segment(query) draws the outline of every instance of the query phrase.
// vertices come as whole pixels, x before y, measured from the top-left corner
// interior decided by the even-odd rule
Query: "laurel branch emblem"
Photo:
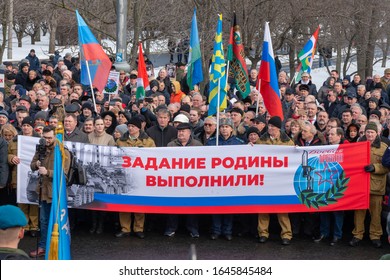
[[[322,193],[315,192],[311,189],[309,190],[305,190],[301,191],[298,197],[302,204],[306,205],[309,208],[314,207],[312,208],[318,209],[321,207],[336,203],[338,199],[343,197],[345,191],[348,187],[348,184],[351,178],[345,178],[345,172],[343,171],[340,175],[336,182],[326,192]]]

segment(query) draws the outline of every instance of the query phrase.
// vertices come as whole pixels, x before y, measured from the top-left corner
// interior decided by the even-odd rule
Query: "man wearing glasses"
[[[40,239],[38,244],[38,248],[30,253],[30,256],[34,258],[44,256],[46,249],[46,242],[48,230],[48,224],[50,216],[52,197],[52,185],[54,169],[54,150],[56,139],[54,129],[53,127],[46,126],[43,130],[43,139],[45,139],[45,147],[46,149],[44,159],[41,161],[39,160],[40,156],[37,150],[30,165],[32,171],[38,171],[41,178],[38,183],[37,190],[40,194],[41,199],[40,202]],[[65,154],[64,169],[64,173],[67,174],[70,166],[70,155],[68,150],[64,150]]]
[[[330,117],[337,117],[337,110],[339,106],[340,106],[337,98],[337,94],[336,94],[333,89],[329,90],[327,95],[327,99],[324,103],[324,107],[325,109],[328,113]]]

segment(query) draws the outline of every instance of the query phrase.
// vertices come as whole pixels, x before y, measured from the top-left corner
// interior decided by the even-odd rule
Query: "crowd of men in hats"
[[[218,141],[219,145],[291,145],[306,146],[353,143],[359,141],[369,141],[371,145],[371,163],[361,172],[369,172],[371,180],[369,237],[374,247],[381,247],[383,231],[381,224],[382,203],[386,190],[386,179],[390,165],[381,163],[389,144],[390,114],[389,98],[390,90],[390,69],[386,69],[384,75],[375,75],[363,82],[358,74],[341,79],[337,71],[333,70],[330,77],[321,85],[315,85],[308,73],[303,73],[300,81],[291,87],[287,73],[281,71],[278,77],[284,115],[284,120],[276,116],[270,116],[265,108],[261,94],[253,87],[249,96],[243,100],[232,84],[228,93],[227,111],[220,113],[219,135],[216,135],[217,121],[215,116],[208,116],[207,89],[202,93],[198,86],[190,92],[187,82],[184,64],[178,65],[180,76],[175,79],[169,78],[164,68],[159,71],[156,78],[150,77],[150,89],[143,100],[136,100],[137,71],[126,72],[120,71],[119,93],[109,97],[95,89],[94,105],[90,89],[79,84],[80,62],[67,53],[63,59],[57,54],[47,62],[38,61],[32,49],[28,56],[17,65],[6,63],[6,94],[0,93],[0,168],[1,204],[16,204],[16,168],[20,161],[17,155],[17,135],[41,137],[60,122],[64,123],[66,141],[70,141],[103,145],[112,145],[133,147],[212,146]],[[277,215],[282,230],[280,235],[283,245],[290,245],[293,236],[303,235],[310,237],[316,242],[328,241],[333,246],[342,240],[344,213],[340,212],[313,214],[302,213],[296,214],[281,213]],[[210,231],[210,238],[232,240],[234,233],[256,235],[260,243],[266,243],[270,235],[269,230],[270,215],[263,213],[257,216],[249,215],[212,215]],[[145,238],[145,222],[153,227],[154,218],[140,213],[119,213],[120,230],[115,234],[118,239],[132,234],[140,238]],[[28,221],[24,228],[34,237],[39,231],[37,206],[19,204]],[[359,245],[364,235],[365,210],[359,210],[355,212],[353,238],[348,244],[355,246]],[[90,224],[90,233],[103,233],[107,217],[104,213],[92,213],[91,218],[83,221]],[[175,235],[179,227],[178,215],[167,215],[164,235],[170,237]],[[193,239],[201,235],[197,215],[187,215],[186,228]],[[72,228],[78,224],[79,210],[75,209],[70,212]],[[40,245],[30,256],[42,256],[45,252],[44,244]],[[250,73],[251,84],[256,85],[257,70],[252,69]],[[41,170],[41,165],[35,162],[31,167]],[[50,174],[50,166],[46,168],[41,174]],[[233,228],[238,223],[240,228]]]

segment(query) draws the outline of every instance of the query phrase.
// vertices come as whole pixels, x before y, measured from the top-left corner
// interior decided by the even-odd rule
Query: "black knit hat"
[[[280,129],[281,129],[282,125],[282,121],[280,117],[278,116],[273,116],[273,118],[272,116],[268,122],[269,125],[272,125]]]
[[[379,100],[378,99],[374,97],[370,97],[368,100],[370,103],[370,101],[375,102],[378,106]]]
[[[381,113],[382,115],[381,111],[377,110],[371,110],[369,114],[372,115],[376,115],[378,118],[379,120],[381,117]]]
[[[135,126],[139,128],[140,130],[142,126],[141,120],[137,117],[133,117],[128,121],[128,125],[130,125],[130,124]]]
[[[22,125],[27,124],[31,126],[32,127],[34,127],[34,121],[32,117],[28,116],[26,117],[22,120]]]
[[[251,126],[253,127],[249,127],[249,130],[248,128],[246,135],[248,139],[250,137],[248,136],[252,133],[257,133],[260,137],[260,132],[257,127]]]

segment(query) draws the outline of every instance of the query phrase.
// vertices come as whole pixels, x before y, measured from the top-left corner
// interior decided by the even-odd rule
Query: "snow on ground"
[[[25,58],[29,53],[31,49],[35,49],[36,55],[39,59],[49,59],[50,54],[48,53],[49,47],[49,34],[46,34],[46,36],[41,36],[41,41],[36,43],[32,46],[30,36],[27,36],[22,39],[22,47],[17,47],[17,40],[15,36],[14,36],[13,40],[12,59],[8,59],[7,54],[8,49],[5,49],[3,56],[3,61],[19,61]],[[58,47],[62,56],[64,56],[66,52],[70,52],[75,55],[78,53],[78,46],[68,48],[62,47]]]
[[[23,44],[21,48],[17,47],[17,42],[16,37],[14,37],[13,46],[13,58],[8,60],[7,55],[7,48],[4,52],[3,61],[19,61],[24,58],[29,54],[30,49],[35,49],[36,55],[39,59],[49,59],[50,54],[48,53],[49,45],[49,33],[45,36],[41,36],[41,41],[36,43],[35,45],[31,45],[29,36],[22,38]],[[320,68],[312,69],[311,76],[312,74],[312,82],[317,85],[318,90],[322,84],[327,78],[329,75],[325,67]],[[59,50],[62,57],[68,52],[72,53],[74,55],[78,55],[78,46],[67,47],[67,48],[59,46],[55,48]],[[385,68],[381,67],[381,63],[376,63],[378,64],[374,65],[373,74],[378,74],[382,76],[384,72]],[[348,73],[356,72],[357,67],[356,62],[351,64]],[[282,61],[286,61],[287,56],[279,56]],[[110,47],[115,48],[115,44],[107,42],[110,46]],[[157,67],[155,70],[156,76],[161,67]],[[335,67],[331,65],[330,70],[336,69]],[[388,60],[388,66],[390,63]]]

